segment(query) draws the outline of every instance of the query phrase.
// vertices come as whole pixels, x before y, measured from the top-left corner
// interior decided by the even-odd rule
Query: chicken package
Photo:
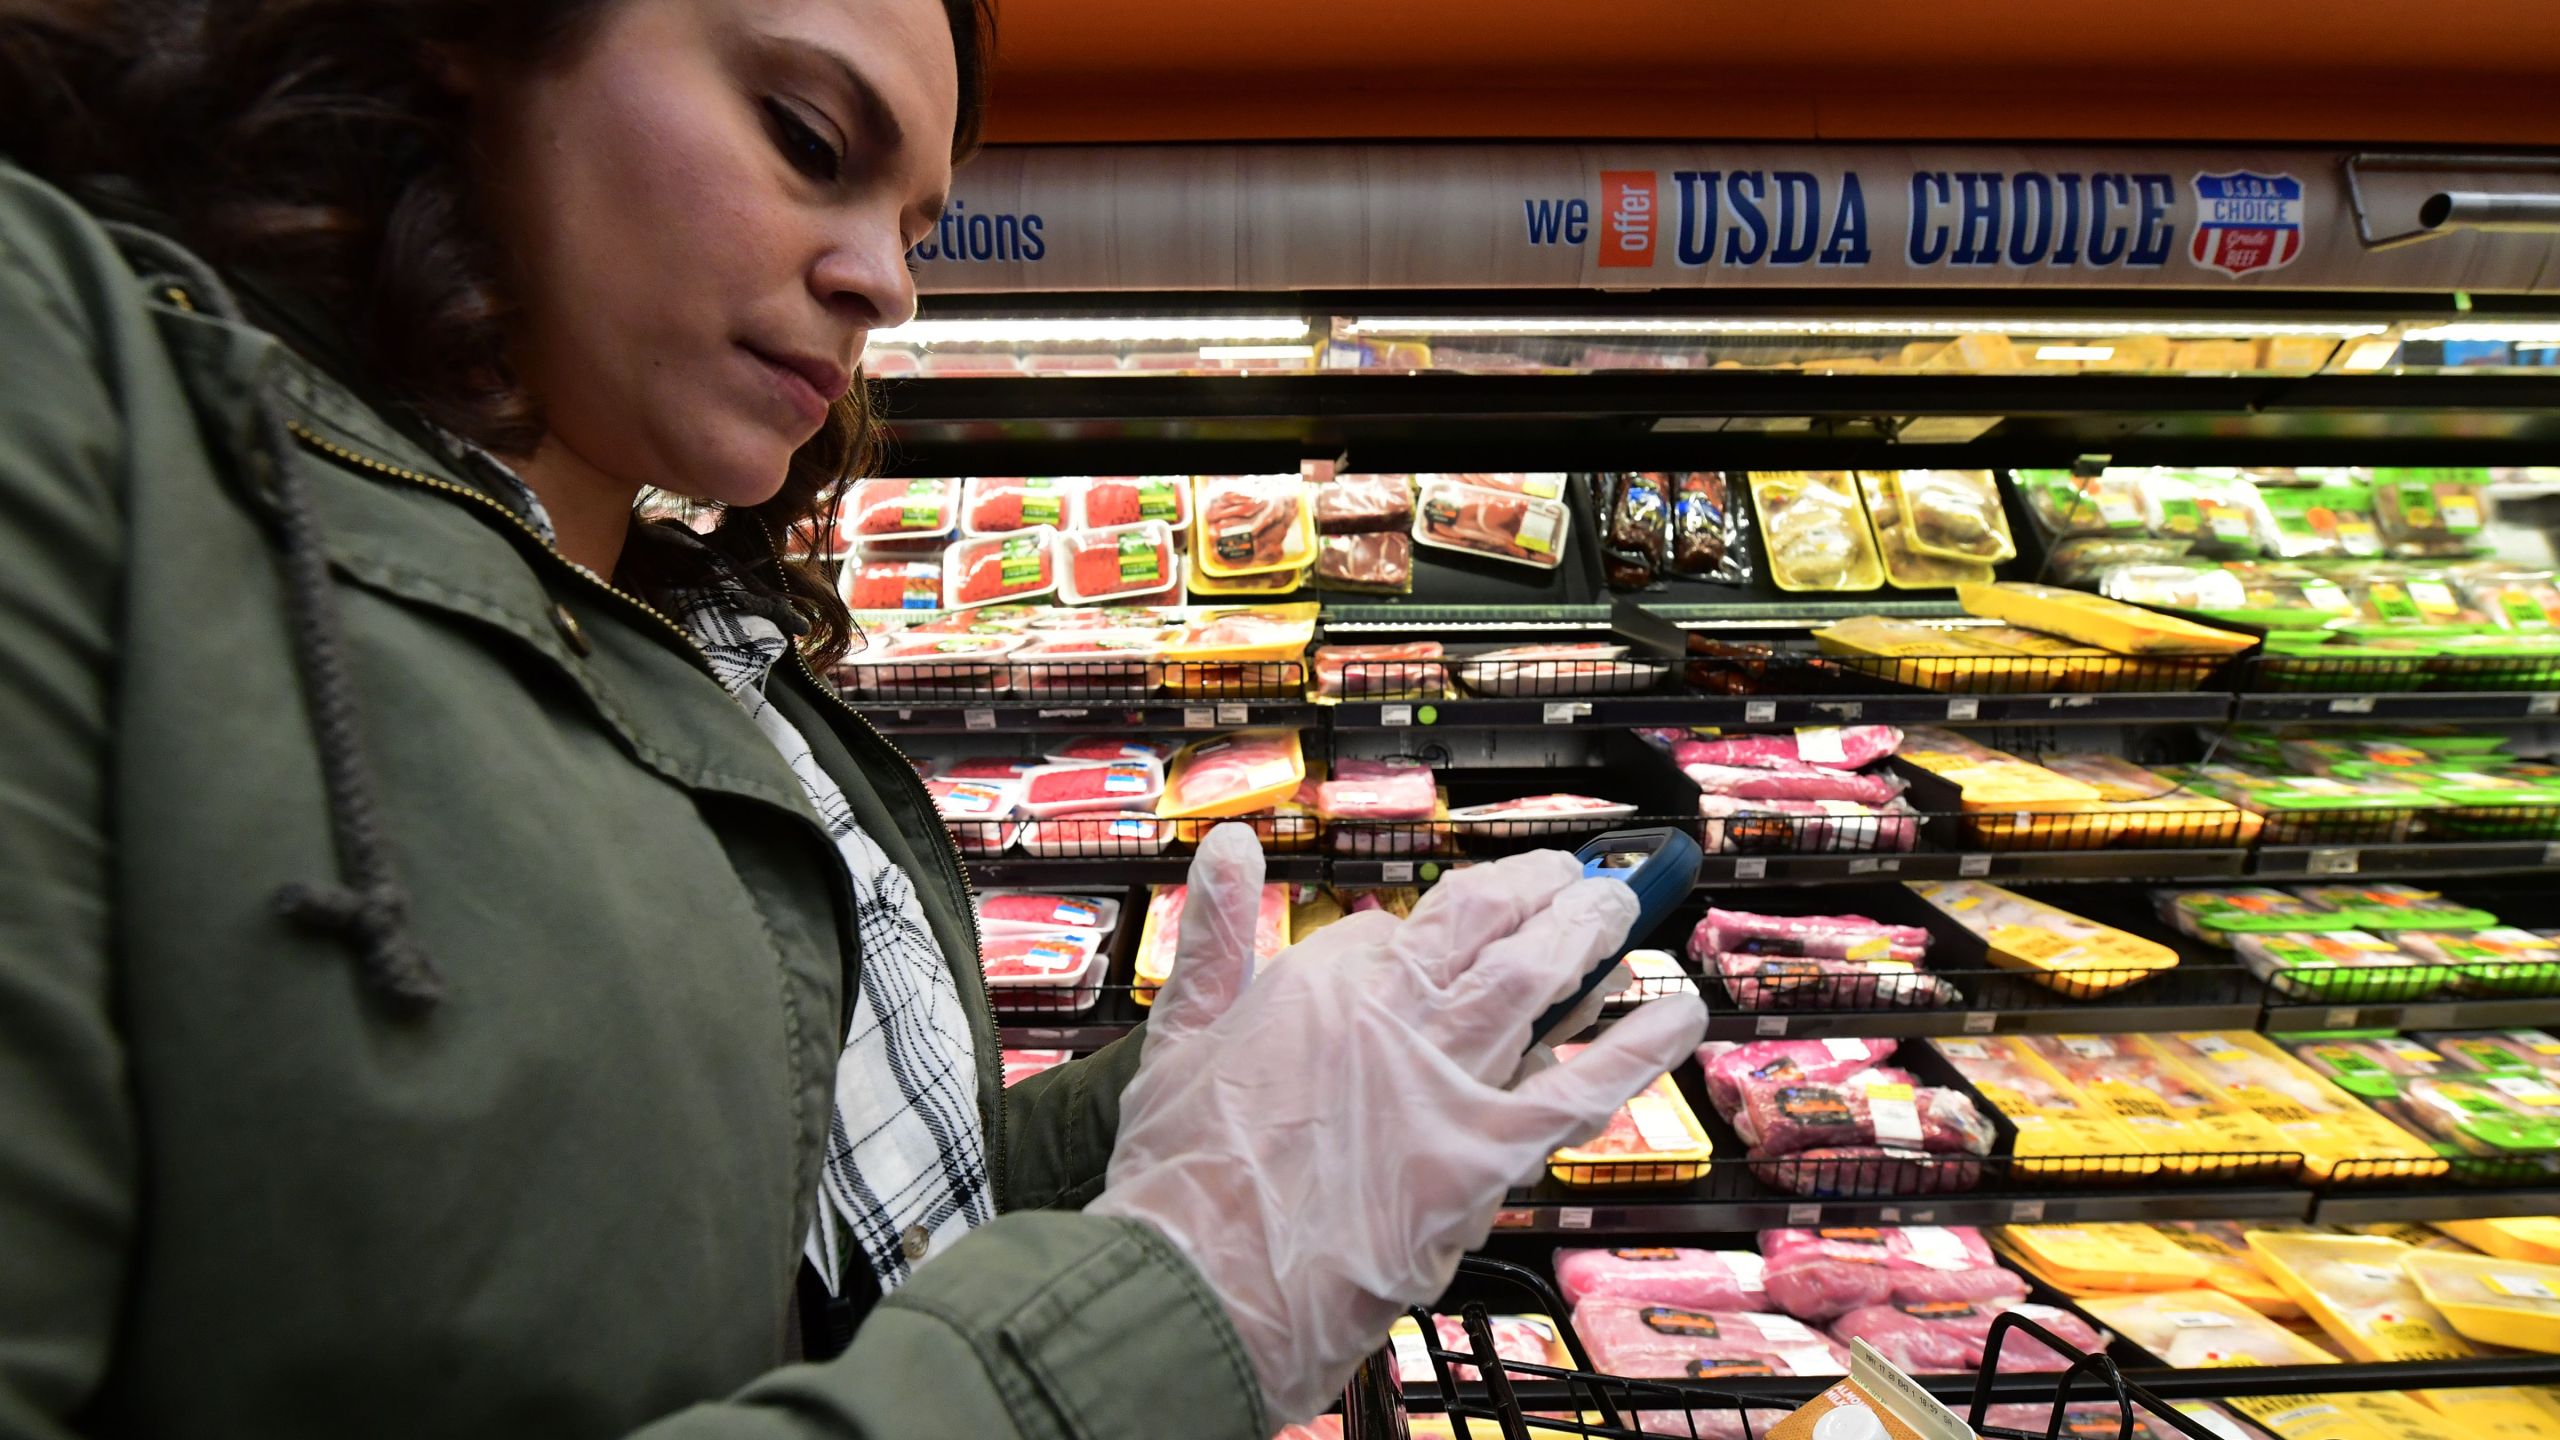
[[[1670,572],[1685,578],[1744,585],[1753,578],[1748,521],[1736,502],[1730,477],[1714,471],[1680,472],[1671,475],[1671,531]]]
[[[951,532],[957,524],[959,483],[950,479],[874,479],[855,482],[843,503],[841,529],[864,537],[939,536]]]
[[[1337,699],[1391,698],[1417,695],[1437,697],[1445,688],[1446,676],[1442,645],[1438,640],[1374,645],[1330,645],[1318,647],[1312,654],[1319,695]]]
[[[1413,541],[1409,534],[1399,532],[1319,536],[1313,574],[1321,588],[1371,594],[1406,594],[1411,592],[1413,579]]]
[[[1004,535],[961,540],[949,548],[945,564],[945,607],[954,610],[1003,602],[1016,602],[1053,593],[1058,585],[1055,555],[1057,531],[1047,526]]]
[[[1712,953],[1917,962],[1927,955],[1931,937],[1922,927],[1887,924],[1856,915],[1776,916],[1710,907],[1692,935],[1688,948],[1693,959]]]
[[[1989,471],[1905,470],[1897,474],[1898,520],[1909,548],[1922,555],[1958,562],[1995,565],[2015,558],[2016,552],[1996,482]]]
[[[1389,1344],[1397,1363],[1397,1380],[1404,1384],[1435,1384],[1438,1372],[1429,1349],[1466,1354],[1473,1354],[1473,1343],[1460,1316],[1434,1314],[1434,1346],[1426,1346],[1420,1330],[1410,1316],[1398,1319],[1389,1332]],[[1542,1315],[1488,1315],[1487,1326],[1496,1356],[1504,1361],[1533,1366],[1564,1368],[1572,1363],[1552,1320]],[[1477,1366],[1450,1362],[1451,1378],[1462,1385],[1482,1379]],[[1514,1380],[1526,1380],[1526,1375],[1515,1375]]]
[[[856,610],[933,609],[941,607],[943,568],[939,563],[923,561],[848,562],[843,569],[843,595],[848,608]]]
[[[1310,562],[1314,549],[1313,514],[1301,476],[1294,474],[1200,477],[1195,480],[1196,508],[1194,551],[1203,570],[1213,577],[1247,576],[1301,568]]]
[[[1984,941],[1988,960],[1997,967],[2027,971],[2039,982],[2069,997],[2084,998],[2121,988],[2178,965],[2177,952],[2157,942],[2082,917],[2036,899],[1981,881],[1960,880],[1941,882],[1907,882],[1907,888]]]
[[[1243,730],[1193,744],[1173,757],[1159,812],[1170,818],[1204,819],[1245,815],[1264,810],[1290,797],[1307,777],[1300,736],[1296,730]]]
[[[1021,793],[1020,781],[937,778],[923,781],[937,811],[965,854],[988,855],[1000,854],[1012,844],[1021,827],[1013,818]]]
[[[1693,1378],[1709,1371],[1728,1376],[1747,1374],[1845,1374],[1847,1351],[1793,1317],[1765,1312],[1717,1311],[1598,1296],[1575,1306],[1571,1323],[1598,1372],[1634,1378]]]
[[[1844,1314],[1831,1324],[1831,1334],[1842,1342],[1864,1340],[1895,1365],[1911,1374],[1969,1374],[1983,1367],[1992,1328],[2001,1314],[2014,1313],[2043,1327],[2065,1343],[2085,1352],[2101,1352],[2105,1342],[2089,1324],[2059,1308],[2025,1303],[1948,1301],[1867,1306]],[[2011,1330],[1996,1363],[2003,1372],[2065,1370],[2073,1362],[2031,1335]]]
[[[1142,1004],[1152,1004],[1155,993],[1172,973],[1177,957],[1182,912],[1187,902],[1187,886],[1177,884],[1156,886],[1151,896],[1136,959],[1135,998]],[[1257,968],[1270,962],[1287,949],[1291,939],[1289,889],[1286,884],[1269,884],[1262,887],[1254,937],[1254,960]]]
[[[2424,1296],[2405,1270],[2405,1259],[2418,1251],[2381,1237],[2252,1231],[2248,1241],[2272,1276],[2353,1359],[2370,1362],[2402,1362],[2466,1358],[2476,1352]]]
[[[2038,1176],[2101,1168],[2120,1170],[2143,1148],[2131,1134],[2072,1086],[2037,1061],[2011,1037],[1940,1038],[1929,1043],[2018,1130],[2013,1149],[2018,1173]],[[2108,1157],[2099,1165],[2073,1164],[2068,1157]],[[2134,1173],[2151,1173],[2152,1167],[2136,1165]]]
[[[1809,1010],[1853,1010],[1944,1007],[1961,1003],[1961,994],[1954,986],[1903,961],[1854,961],[1823,958],[1692,952],[1692,958],[1722,982],[1737,1008],[1752,1011]]]
[[[1053,477],[974,477],[965,481],[962,504],[962,534],[969,536],[997,535],[1039,526],[1062,527],[1067,524],[1075,486],[1073,480]]]
[[[2197,1259],[2205,1268],[2208,1287],[2247,1308],[2254,1314],[2281,1321],[2301,1320],[2303,1313],[2299,1304],[2290,1298],[2258,1262],[2247,1241],[2247,1230],[2291,1228],[2275,1223],[2256,1226],[2227,1221],[2168,1221],[2156,1223],[2150,1228]],[[2445,1238],[2426,1231],[2430,1239],[2440,1241]]]
[[[1024,776],[1021,809],[1033,819],[1047,819],[1054,815],[1105,809],[1144,810],[1152,808],[1166,787],[1161,767],[1152,758],[1101,763],[1071,762],[1040,767]]]
[[[1730,1116],[1740,1108],[1742,1084],[1825,1083],[1840,1081],[1883,1064],[1895,1052],[1896,1040],[1839,1038],[1819,1040],[1711,1041],[1701,1045],[1697,1054],[1710,1102],[1720,1114]]]
[[[1997,571],[1990,564],[1973,560],[1949,558],[1915,549],[1905,518],[1906,512],[1900,472],[1858,471],[1857,481],[1876,540],[1887,584],[1899,589],[1933,589],[1995,580]]]
[[[2300,1151],[2314,1180],[2325,1180],[2345,1167],[2344,1179],[2426,1179],[2443,1174],[2446,1167],[2428,1145],[2372,1111],[2253,1031],[2171,1033],[2144,1037],[2148,1047],[2219,1089],[2224,1100],[2262,1121],[2281,1149]]]
[[[1320,535],[1334,536],[1409,530],[1413,508],[1412,477],[1402,474],[1337,474],[1332,480],[1317,487],[1315,502],[1315,524]]]
[[[1768,1158],[1819,1147],[1877,1145],[1939,1153],[1988,1154],[1994,1138],[1993,1126],[1960,1091],[1914,1084],[1908,1073],[1876,1068],[1833,1082],[1779,1078],[1756,1080],[1746,1076],[1737,1083],[1738,1103],[1731,1120],[1758,1157]]]
[[[2226,1100],[2140,1035],[2028,1035],[2012,1037],[2103,1112],[2121,1123],[2145,1151],[2160,1157],[2163,1168],[2187,1173],[2230,1168],[2291,1168],[2291,1149],[2263,1119]]]
[[[1154,476],[1150,477],[1093,477],[1078,488],[1075,524],[1080,528],[1106,528],[1146,521],[1159,521],[1179,531],[1187,529],[1191,518],[1189,477],[1182,476]]]
[[[1850,472],[1755,472],[1748,477],[1773,580],[1782,589],[1799,592],[1873,590],[1883,583],[1882,569],[1872,530]]]
[[[1001,1051],[1002,1084],[1008,1088],[1030,1077],[1074,1059],[1072,1051],[1013,1049],[1008,1048]]]
[[[2083,1298],[2078,1304],[2091,1315],[2172,1368],[2186,1369],[2333,1363],[2334,1357],[2237,1300],[2216,1290],[2193,1289]]]
[[[991,935],[1079,930],[1106,934],[1117,921],[1121,903],[1115,898],[1034,891],[991,890],[979,892],[975,909],[982,933]]]
[[[1570,511],[1558,500],[1488,489],[1434,477],[1423,479],[1412,534],[1417,543],[1550,570],[1560,565],[1570,533]]]
[[[1600,476],[1595,482],[1605,520],[1602,542],[1602,562],[1605,579],[1613,590],[1641,590],[1652,586],[1667,560],[1670,543],[1670,506],[1665,475],[1660,472],[1626,472]]]
[[[1779,763],[1746,768],[1706,763],[1687,763],[1680,769],[1704,793],[1744,800],[1846,801],[1868,807],[1882,807],[1897,798],[1908,785],[1900,776],[1887,773],[1867,774],[1811,764]]]
[[[1803,766],[1855,771],[1894,754],[1904,738],[1902,730],[1889,724],[1805,727],[1786,733],[1728,735],[1705,739],[1683,739],[1672,744],[1673,763],[1684,767],[1694,764],[1790,771]]]
[[[1712,1251],[1682,1247],[1621,1247],[1604,1249],[1560,1248],[1554,1254],[1553,1267],[1558,1289],[1568,1305],[1578,1306],[1587,1299],[1623,1300],[1709,1311],[1754,1311],[1766,1304],[1763,1257],[1751,1251]]]
[[[1314,786],[1313,809],[1326,820],[1408,821],[1432,819],[1439,801],[1434,773],[1428,765],[1415,761],[1379,761],[1345,758],[1334,763],[1330,778]]]
[[[1879,808],[1842,800],[1749,800],[1701,792],[1699,803],[1704,848],[1717,853],[1902,853],[1914,849],[1918,837],[1919,813],[1900,797]]]
[[[1147,521],[1124,527],[1066,532],[1056,542],[1063,559],[1058,587],[1064,602],[1077,605],[1135,600],[1172,594],[1181,584],[1172,531],[1160,522]]]

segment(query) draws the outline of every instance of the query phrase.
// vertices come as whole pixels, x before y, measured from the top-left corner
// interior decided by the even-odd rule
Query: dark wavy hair
[[[67,187],[101,175],[130,181],[172,218],[180,237],[219,266],[291,286],[322,303],[351,337],[371,388],[497,453],[524,453],[542,434],[538,403],[514,378],[504,357],[512,306],[489,237],[477,222],[466,175],[467,115],[432,68],[439,53],[533,66],[572,53],[613,0],[0,0],[0,153]],[[823,571],[774,554],[771,538],[810,540],[845,482],[874,463],[876,428],[866,385],[859,383],[793,458],[783,487],[769,502],[727,511],[708,540],[754,586],[784,600],[811,626],[807,647],[821,667],[841,654],[852,634],[850,615]],[[943,0],[955,46],[960,86],[955,162],[977,146],[993,23],[990,0]],[[673,547],[633,547],[622,580],[655,596],[692,577],[637,572]]]

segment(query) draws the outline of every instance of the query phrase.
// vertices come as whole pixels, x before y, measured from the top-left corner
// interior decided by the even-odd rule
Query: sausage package
[[[1602,476],[1599,487],[1606,517],[1602,550],[1604,572],[1611,589],[1640,590],[1652,586],[1667,560],[1671,535],[1671,514],[1666,475],[1660,472],[1625,472]]]
[[[1676,472],[1669,475],[1671,506],[1671,541],[1668,570],[1683,578],[1731,584],[1748,584],[1754,573],[1749,526],[1732,477],[1715,471]]]
[[[1543,569],[1552,569],[1560,565],[1570,532],[1570,511],[1558,500],[1467,485],[1441,476],[1424,479],[1414,517],[1413,537],[1418,543]]]

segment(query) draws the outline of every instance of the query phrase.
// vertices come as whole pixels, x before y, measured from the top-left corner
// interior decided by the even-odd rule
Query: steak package
[[[1409,821],[1432,819],[1439,800],[1434,773],[1428,765],[1413,761],[1377,761],[1347,758],[1336,761],[1330,778],[1314,787],[1313,808],[1326,820]]]
[[[1318,541],[1314,575],[1324,588],[1362,593],[1402,594],[1411,592],[1413,575],[1412,536],[1401,531],[1322,536]]]
[[[1303,567],[1311,558],[1314,531],[1304,483],[1296,473],[1267,475],[1202,477],[1198,480],[1196,554],[1202,570],[1213,577],[1251,575]]]
[[[1752,1311],[1764,1304],[1763,1257],[1748,1251],[1719,1252],[1681,1247],[1624,1247],[1603,1249],[1562,1248],[1555,1252],[1554,1267],[1558,1290],[1569,1305],[1579,1306],[1586,1299],[1630,1300],[1708,1311]]]
[[[1352,474],[1336,476],[1316,489],[1315,522],[1320,535],[1333,536],[1386,532],[1409,532],[1413,508],[1411,476],[1400,474]]]
[[[1570,513],[1560,501],[1489,489],[1434,477],[1424,481],[1415,514],[1413,538],[1420,543],[1550,570],[1560,565],[1570,531]]]
[[[1729,1118],[1758,1157],[1768,1158],[1813,1148],[1872,1145],[1940,1153],[1989,1154],[1994,1127],[1962,1093],[1951,1089],[1915,1084],[1908,1072],[1880,1067],[1830,1082],[1799,1078],[1739,1079],[1737,1106]]]
[[[1754,1167],[1754,1174],[1763,1182],[1790,1193],[1819,1198],[1857,1198],[1961,1193],[1978,1187],[1982,1177],[1982,1161],[1972,1155],[1933,1155],[1918,1150],[1873,1146],[1835,1146],[1804,1150]]]

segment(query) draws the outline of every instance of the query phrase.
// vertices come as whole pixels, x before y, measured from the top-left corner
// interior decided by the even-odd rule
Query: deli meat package
[[[1674,762],[1684,767],[1693,764],[1786,770],[1805,765],[1854,770],[1893,755],[1904,738],[1900,729],[1889,725],[1858,725],[1841,727],[1809,727],[1782,734],[1747,734],[1675,741],[1672,750]]]
[[[1708,1311],[1629,1300],[1593,1297],[1575,1306],[1571,1321],[1598,1372],[1637,1378],[1709,1378],[1713,1376],[1843,1374],[1847,1369],[1847,1351],[1793,1317],[1763,1312]]]
[[[1896,1365],[1911,1374],[1969,1374],[1982,1367],[1990,1331],[1999,1314],[2014,1311],[2085,1352],[2104,1348],[2096,1331],[2080,1319],[2052,1306],[1951,1301],[1876,1305],[1853,1310],[1833,1322],[1832,1333],[1838,1340],[1863,1339]],[[2014,1332],[2004,1342],[1998,1365],[2004,1371],[2057,1371],[2069,1368],[2070,1360],[2026,1333]]]
[[[1719,1252],[1679,1247],[1626,1247],[1603,1249],[1563,1248],[1555,1252],[1554,1269],[1559,1291],[1568,1304],[1578,1306],[1586,1299],[1629,1300],[1708,1311],[1752,1311],[1764,1305],[1763,1257],[1750,1251]]]
[[[1561,563],[1570,528],[1570,511],[1558,500],[1488,489],[1435,477],[1424,480],[1414,515],[1413,536],[1419,543],[1551,570]]]
[[[1829,1083],[1805,1079],[1742,1077],[1738,1083],[1739,1105],[1729,1118],[1757,1156],[1767,1158],[1820,1147],[1877,1145],[1943,1153],[1988,1154],[1994,1137],[1993,1127],[1964,1094],[1951,1089],[1916,1084],[1908,1072],[1880,1066]]]

